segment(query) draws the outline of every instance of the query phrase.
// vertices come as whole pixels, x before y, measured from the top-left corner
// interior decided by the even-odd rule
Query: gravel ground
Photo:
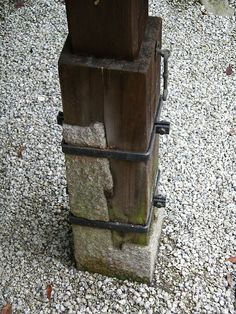
[[[16,8],[4,0],[0,0],[0,25],[1,29],[0,54],[0,140],[0,177],[0,309],[7,303],[12,304],[14,313],[196,313],[219,314],[234,313],[236,267],[225,259],[235,255],[236,217],[236,169],[235,165],[236,129],[236,74],[226,75],[225,71],[229,64],[235,65],[236,53],[236,40],[235,17],[216,17],[204,14],[201,5],[192,1],[151,1],[151,14],[163,16],[164,21],[164,46],[170,48],[173,54],[170,63],[170,94],[163,114],[172,124],[171,135],[161,141],[162,190],[169,198],[153,284],[149,286],[76,271],[73,256],[71,230],[67,218],[68,212],[64,160],[60,147],[61,129],[56,123],[56,116],[61,107],[57,62],[67,31],[64,5],[62,1],[44,0],[29,0],[26,7]],[[52,285],[52,299],[47,301],[47,285]]]

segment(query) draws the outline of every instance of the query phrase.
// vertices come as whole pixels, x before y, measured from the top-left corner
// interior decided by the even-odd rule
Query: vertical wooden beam
[[[72,51],[76,54],[92,55],[98,57],[125,59],[134,60],[138,55],[139,51],[144,35],[148,13],[148,0],[100,0],[96,6],[94,0],[66,0],[66,4],[70,39],[72,46]]]

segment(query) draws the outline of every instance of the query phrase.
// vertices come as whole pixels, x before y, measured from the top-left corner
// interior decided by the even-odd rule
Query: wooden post
[[[160,18],[151,17],[147,18],[148,0],[66,0],[69,34],[59,61],[59,71],[64,115],[63,128],[63,149],[66,154],[67,176],[72,225],[73,229],[76,261],[78,268],[122,278],[127,278],[143,281],[150,281],[152,277],[158,241],[160,235],[163,210],[153,209],[153,196],[156,189],[156,177],[158,169],[158,149],[159,139],[155,132],[155,118],[160,98],[160,55],[162,24]],[[148,232],[144,230],[149,223],[150,225]]]
[[[143,39],[148,13],[148,0],[114,0],[110,1],[104,0],[66,0],[67,13],[70,39],[72,46],[72,51],[79,54],[92,55],[98,57],[126,59],[133,59],[138,56],[139,49]]]

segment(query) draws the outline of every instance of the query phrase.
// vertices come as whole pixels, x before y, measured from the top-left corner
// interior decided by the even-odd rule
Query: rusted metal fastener
[[[153,201],[153,206],[157,207],[158,208],[166,207],[166,197],[161,195],[156,195],[158,196],[154,196]]]
[[[170,122],[166,121],[160,121],[156,123],[155,122],[156,130],[156,134],[165,135],[170,133]]]
[[[170,50],[166,49],[160,49],[160,45],[157,41],[155,49],[155,55],[156,57],[159,53],[164,60],[164,64],[163,81],[163,100],[166,101],[168,93],[168,60],[170,56]]]
[[[61,126],[62,126],[64,121],[64,116],[63,112],[59,111],[58,115],[57,116],[57,124]]]

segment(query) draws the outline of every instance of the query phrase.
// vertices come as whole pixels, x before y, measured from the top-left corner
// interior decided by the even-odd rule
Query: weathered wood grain
[[[151,131],[153,125],[154,115],[159,94],[160,74],[160,55],[155,56],[155,47],[157,42],[161,42],[161,18],[149,17],[145,35],[139,56],[135,61],[119,61],[112,59],[98,59],[93,57],[77,56],[71,53],[69,41],[67,41],[64,48],[59,61],[59,67],[63,108],[66,124],[85,126],[97,121],[104,123],[106,132],[108,146],[117,149],[143,152],[147,150],[149,144]]]
[[[110,167],[114,183],[113,194],[108,198],[109,208],[109,214],[110,220],[134,224],[146,224],[150,211],[155,188],[156,178],[158,170],[159,158],[159,136],[156,136],[153,152],[150,160],[146,162],[134,162],[110,160]],[[143,244],[143,245],[147,244],[148,238],[147,234],[141,234],[129,233],[123,234],[116,232],[112,232],[114,244],[119,247],[124,243],[129,242]]]
[[[148,0],[100,0],[96,6],[94,0],[66,0],[66,4],[69,32],[72,45],[73,53],[91,55],[98,57],[128,59],[132,60],[138,56],[140,46],[142,42],[146,25],[148,14]]]

